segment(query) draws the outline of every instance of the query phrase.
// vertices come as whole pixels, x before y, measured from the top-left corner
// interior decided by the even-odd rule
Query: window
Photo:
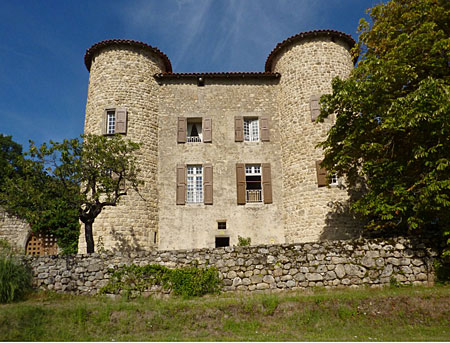
[[[218,230],[225,230],[226,228],[226,221],[218,221]]]
[[[213,205],[213,169],[211,164],[197,165],[191,165],[177,164],[176,181],[177,185],[176,190],[176,205],[183,205],[186,203],[203,203],[206,205]]]
[[[259,141],[259,122],[258,118],[244,118],[243,128],[244,130],[244,141],[251,141],[251,142],[255,141]]]
[[[124,108],[109,108],[105,110],[102,123],[102,135],[109,135],[117,133],[123,134],[127,134],[127,110]]]
[[[186,203],[199,203],[203,202],[203,170],[202,166],[187,166],[187,190]]]
[[[235,142],[242,142],[246,141],[251,142],[258,142],[256,141],[266,142],[270,141],[269,116],[253,117],[249,117],[235,116]]]
[[[199,118],[188,118],[187,121],[187,142],[202,142],[202,120]]]
[[[330,181],[329,185],[332,186],[334,186],[338,185],[338,178],[336,174],[332,174],[330,177]]]
[[[237,192],[237,202],[239,205],[243,205],[247,203],[259,203],[263,202],[266,204],[272,203],[271,167],[269,163],[257,164],[248,164],[238,163],[236,166]]]
[[[212,122],[211,118],[192,118],[178,117],[177,140],[178,143],[193,143],[197,142],[212,143]]]
[[[320,95],[312,95],[310,98],[310,102],[311,120],[312,122],[316,121],[317,118],[320,114]]]
[[[115,132],[115,111],[107,111],[107,134],[114,134]]]
[[[317,177],[318,187],[329,186],[335,186],[339,185],[339,180],[336,174],[332,174],[328,180],[328,172],[325,168],[321,166],[321,161],[316,161],[316,169]]]
[[[215,247],[217,248],[222,247],[226,247],[230,245],[229,241],[229,237],[215,237]]]
[[[245,165],[246,185],[246,202],[249,203],[258,202],[262,202],[262,194],[261,165]]]

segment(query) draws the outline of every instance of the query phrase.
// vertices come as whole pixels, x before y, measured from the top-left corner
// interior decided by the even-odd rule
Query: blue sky
[[[297,33],[317,29],[333,29],[350,34],[357,40],[357,26],[360,18],[365,16],[365,10],[380,2],[380,0],[127,0],[90,1],[38,0],[0,0],[0,133],[10,135],[27,150],[29,138],[39,144],[51,140],[61,141],[65,138],[78,137],[83,131],[85,108],[89,77],[83,59],[86,49],[101,40],[117,38],[138,40],[157,47],[170,58],[174,72],[263,71],[265,60],[276,44]]]

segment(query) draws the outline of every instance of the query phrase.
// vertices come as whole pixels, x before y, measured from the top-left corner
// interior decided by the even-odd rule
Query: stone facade
[[[431,285],[434,281],[433,258],[437,254],[422,243],[417,244],[402,237],[388,241],[376,240],[331,241],[315,243],[305,243],[243,247],[229,247],[225,248],[143,252],[128,254],[123,253],[78,255],[71,256],[29,257],[22,258],[32,267],[35,286],[42,289],[79,294],[96,294],[98,290],[107,284],[110,277],[110,271],[120,266],[134,264],[138,265],[159,264],[170,268],[185,267],[198,262],[199,266],[213,266],[217,268],[221,279],[223,291],[259,291],[296,290],[317,287],[333,288],[338,287],[357,287],[361,286],[378,287],[395,283],[406,285]],[[162,292],[160,288],[155,287],[148,291],[157,293]]]
[[[16,250],[20,252],[24,253],[27,242],[31,232],[30,225],[24,221],[17,218],[8,214],[0,208],[0,240],[4,240],[10,244]]]
[[[322,159],[322,151],[315,146],[324,139],[332,121],[317,123],[311,120],[310,98],[330,91],[332,77],[347,78],[353,66],[349,51],[355,42],[349,35],[330,30],[321,30],[298,34],[277,45],[268,57],[265,72],[223,73],[173,73],[169,59],[158,49],[140,42],[124,40],[113,40],[100,42],[89,48],[84,59],[90,75],[85,124],[85,133],[105,134],[105,111],[109,109],[125,109],[127,114],[126,123],[126,138],[143,144],[138,156],[145,183],[139,195],[131,193],[124,197],[118,207],[104,209],[93,225],[95,245],[107,250],[124,251],[206,248],[213,248],[220,237],[228,239],[228,244],[236,245],[239,236],[252,238],[252,244],[287,243],[350,238],[358,235],[356,228],[360,227],[346,212],[347,192],[338,186],[318,187],[315,162]],[[212,171],[208,186],[212,188],[212,197],[208,203],[178,203],[179,181],[178,173],[180,166],[210,166]],[[239,204],[238,164],[266,166],[266,173],[261,181],[261,201]],[[195,118],[200,121],[209,120],[212,138],[208,141],[179,143],[180,119],[186,122]],[[236,130],[238,117],[258,119],[260,133],[256,141],[238,141]],[[84,234],[80,237],[79,252],[85,252]],[[226,223],[226,229],[219,229],[219,222]],[[263,129],[268,136],[262,137]]]

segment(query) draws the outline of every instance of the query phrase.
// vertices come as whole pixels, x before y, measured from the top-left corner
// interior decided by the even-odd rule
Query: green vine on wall
[[[100,290],[100,294],[121,294],[127,297],[142,295],[143,292],[150,290],[152,286],[158,286],[165,290],[171,290],[173,294],[188,297],[201,296],[208,293],[217,293],[220,291],[221,283],[217,269],[214,267],[208,267],[200,268],[196,265],[182,268],[170,269],[164,266],[155,264],[142,266],[132,265],[119,267],[118,269],[109,269],[111,276],[107,285]]]

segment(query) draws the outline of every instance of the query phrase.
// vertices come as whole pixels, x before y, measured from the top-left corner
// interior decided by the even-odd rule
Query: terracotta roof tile
[[[206,77],[211,78],[271,78],[277,78],[281,77],[279,73],[265,72],[204,72],[202,73],[160,73],[153,75],[158,79],[168,79],[191,78]]]
[[[86,51],[84,58],[85,64],[89,72],[91,67],[92,59],[96,52],[105,47],[116,45],[126,45],[145,49],[153,52],[160,56],[163,61],[166,71],[167,72],[172,72],[172,68],[171,63],[168,57],[162,52],[157,48],[149,45],[145,43],[139,41],[119,39],[113,39],[109,40],[105,40],[97,43],[93,45],[88,49]]]
[[[265,66],[265,72],[272,72],[272,64],[275,57],[283,48],[293,43],[303,39],[319,36],[329,36],[341,39],[346,42],[349,46],[351,48],[356,44],[355,40],[349,35],[338,31],[332,30],[315,30],[311,31],[303,32],[292,36],[283,41],[276,46],[269,55],[266,61]]]

